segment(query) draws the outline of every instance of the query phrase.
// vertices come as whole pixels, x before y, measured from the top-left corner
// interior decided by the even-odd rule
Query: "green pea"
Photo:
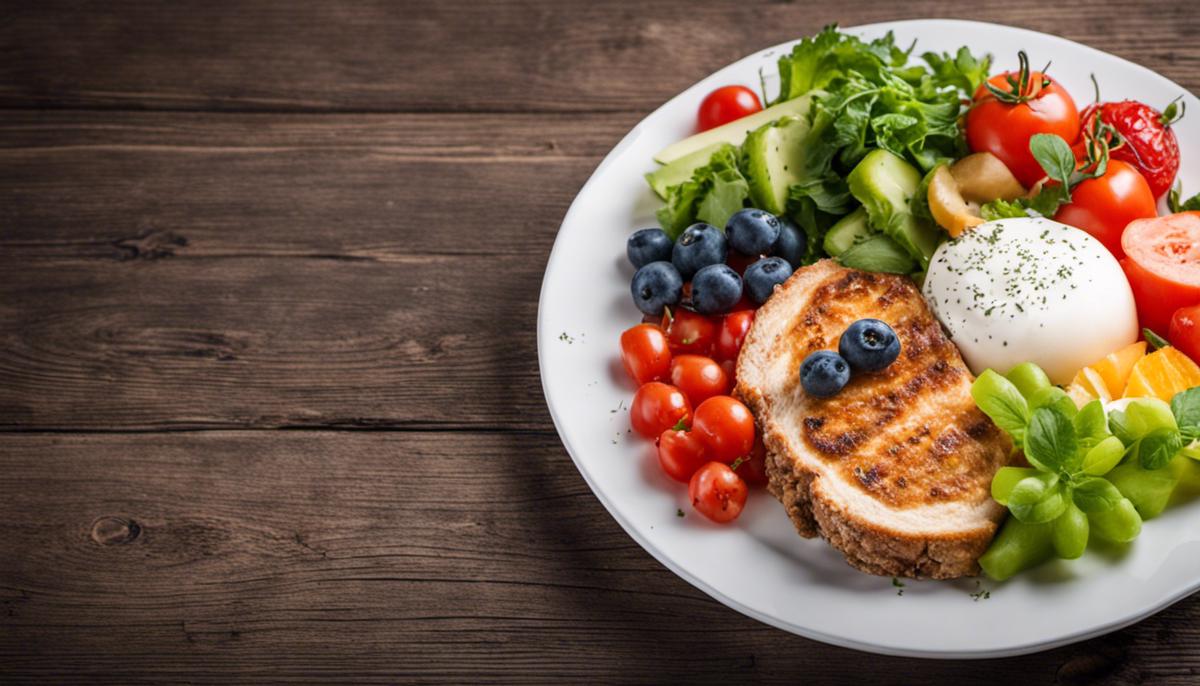
[[[1132,460],[1118,466],[1105,476],[1133,505],[1142,518],[1150,519],[1159,515],[1165,508],[1186,467],[1185,463],[1177,457],[1160,469],[1146,470],[1138,463]]]
[[[1047,523],[1038,524],[1022,522],[1014,517],[1009,516],[987,550],[979,559],[980,566],[988,576],[998,581],[1006,579],[1021,571],[1037,565],[1053,557],[1052,525]]]
[[[992,498],[1002,505],[1008,506],[1008,498],[1016,484],[1025,478],[1038,475],[1038,470],[1030,468],[1008,467],[1001,467],[992,480],[991,491]]]
[[[1024,362],[1012,368],[1005,376],[1009,381],[1013,383],[1026,399],[1030,399],[1036,391],[1052,386],[1051,381],[1043,370],[1037,365],[1031,362]]]
[[[1071,502],[1063,514],[1053,521],[1052,539],[1055,551],[1059,557],[1067,559],[1075,559],[1081,556],[1085,550],[1089,535],[1089,524],[1087,515]]]
[[[1118,505],[1110,510],[1089,515],[1091,527],[1097,536],[1113,541],[1122,543],[1134,540],[1141,533],[1142,519],[1131,501],[1127,498],[1123,498]]]
[[[1165,428],[1177,430],[1178,426],[1168,404],[1156,398],[1139,398],[1129,403],[1125,410],[1125,424],[1132,438],[1136,440],[1145,436],[1156,429]]]
[[[1085,455],[1082,468],[1083,472],[1089,475],[1098,476],[1106,474],[1116,466],[1124,454],[1125,450],[1124,444],[1116,436],[1109,436],[1093,447]]]
[[[1009,507],[1014,516],[1024,522],[1039,523],[1049,522],[1061,515],[1069,503],[1063,486],[1056,475],[1044,473],[1024,478],[1015,485],[1009,496]]]

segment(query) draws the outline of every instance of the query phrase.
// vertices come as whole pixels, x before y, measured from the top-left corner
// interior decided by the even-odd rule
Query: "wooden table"
[[[825,24],[944,15],[999,21],[1057,33],[1142,63],[1194,90],[1200,89],[1200,14],[1178,2],[1101,2],[1087,9],[1039,0],[986,4],[835,2],[463,2],[81,2],[46,0],[6,7],[0,26],[0,584],[0,682],[309,681],[535,682],[734,681],[908,683],[941,677],[952,683],[1197,683],[1200,679],[1200,597],[1187,600],[1136,626],[1081,644],[1019,659],[939,663],[873,656],[793,637],[727,610],[656,563],[608,517],[568,459],[544,406],[535,354],[534,322],[541,275],[559,223],[573,196],[607,150],[646,113],[701,76],[757,48],[813,32]]]

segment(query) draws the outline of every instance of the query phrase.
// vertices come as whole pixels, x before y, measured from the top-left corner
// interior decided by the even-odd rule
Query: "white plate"
[[[626,238],[634,229],[655,224],[653,213],[658,204],[641,176],[654,167],[651,154],[691,133],[697,104],[710,89],[726,84],[758,85],[760,68],[774,76],[776,58],[791,42],[752,55],[716,72],[674,98],[643,120],[609,153],[576,198],[564,220],[547,267],[539,305],[538,346],[543,387],[558,433],[588,484],[619,524],[661,563],[720,602],[771,625],[820,641],[886,654],[949,658],[978,658],[1026,653],[1074,642],[1131,624],[1200,588],[1200,502],[1175,508],[1146,524],[1140,537],[1124,554],[1089,552],[1077,562],[1055,562],[1003,584],[975,580],[906,582],[900,590],[890,580],[857,572],[823,541],[797,537],[780,504],[766,493],[753,493],[741,518],[733,526],[712,526],[687,506],[686,488],[662,476],[651,444],[628,432],[628,405],[634,389],[619,367],[619,333],[641,319],[628,293],[632,272],[623,255]],[[1051,72],[1083,106],[1093,98],[1089,74],[1095,74],[1107,99],[1138,99],[1161,108],[1183,93],[1191,111],[1200,114],[1200,102],[1181,87],[1151,71],[1111,55],[1053,36],[1000,25],[948,20],[918,20],[857,27],[848,31],[871,38],[893,29],[898,46],[917,40],[917,50],[955,51],[962,44],[997,57],[993,70],[1015,69],[1017,48],[1025,49],[1037,66],[1053,59]],[[1187,116],[1175,126],[1184,155],[1182,179],[1187,194],[1200,190],[1200,116]]]

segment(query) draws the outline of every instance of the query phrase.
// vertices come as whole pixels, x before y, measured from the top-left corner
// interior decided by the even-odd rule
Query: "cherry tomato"
[[[702,356],[685,354],[677,356],[670,363],[670,382],[684,393],[692,405],[696,406],[711,397],[726,394],[730,391],[729,378],[720,365],[710,358]]]
[[[755,428],[753,415],[745,405],[730,396],[716,396],[706,400],[696,408],[693,423],[693,429],[708,448],[711,459],[727,463],[751,453],[755,438]]]
[[[1021,68],[1016,72],[1009,72],[991,77],[987,83],[1006,94],[1001,98],[982,84],[975,94],[973,105],[966,117],[966,139],[973,152],[992,152],[1006,165],[1023,185],[1030,187],[1046,175],[1030,151],[1029,142],[1033,135],[1042,133],[1059,135],[1070,144],[1078,137],[1080,130],[1079,114],[1072,98],[1056,81],[1042,73],[1029,71],[1027,58],[1023,52],[1019,54]],[[1008,82],[1009,76],[1017,82],[1016,87]]]
[[[769,481],[766,470],[766,451],[761,437],[757,437],[749,456],[742,459],[733,470],[751,487],[765,487]]]
[[[723,318],[717,337],[714,349],[715,357],[720,360],[736,360],[755,316],[755,310],[744,310],[730,313]]]
[[[645,383],[666,378],[669,373],[672,358],[666,336],[659,327],[651,324],[639,324],[623,332],[620,338],[623,365],[627,373],[639,386]]]
[[[748,493],[747,485],[728,465],[718,462],[709,462],[694,473],[690,480],[688,489],[693,508],[709,519],[717,523],[726,523],[738,517],[744,507]]]
[[[1127,225],[1133,220],[1157,217],[1157,207],[1152,193],[1145,180],[1133,166],[1119,160],[1110,159],[1105,174],[1097,178],[1084,180],[1071,190],[1072,201],[1060,207],[1053,218],[1057,221],[1079,228],[1095,237],[1118,259],[1123,258],[1122,235]]]
[[[732,249],[726,260],[726,264],[736,271],[740,275],[744,275],[745,270],[750,266],[761,259],[761,256],[749,256],[743,255]]]
[[[676,388],[664,383],[653,381],[641,386],[635,394],[630,407],[630,419],[633,430],[643,437],[650,439],[658,438],[663,432],[677,425],[681,419],[686,423],[691,419],[691,407],[683,393]]]
[[[705,446],[694,433],[684,430],[667,429],[659,436],[657,451],[660,464],[664,472],[671,478],[680,482],[687,483],[695,472],[708,461]]]
[[[1122,236],[1122,245],[1127,256],[1122,262],[1136,301],[1141,325],[1160,334],[1170,326],[1172,315],[1180,308],[1200,304],[1200,212],[1185,212],[1162,217],[1133,221]]]
[[[1173,346],[1190,357],[1194,361],[1200,362],[1200,304],[1176,310],[1172,317],[1168,338]]]
[[[1084,131],[1093,130],[1096,117],[1116,130],[1120,134],[1121,142],[1115,141],[1110,150],[1111,157],[1133,165],[1146,180],[1155,198],[1160,197],[1170,189],[1176,177],[1180,162],[1180,151],[1175,133],[1170,127],[1171,122],[1164,114],[1141,102],[1126,100],[1119,102],[1113,102],[1089,105],[1081,115],[1081,123]]]
[[[703,131],[711,129],[759,111],[763,109],[758,97],[752,90],[743,86],[724,86],[713,91],[706,96],[699,107],[698,118],[698,130]]]
[[[677,308],[663,315],[662,328],[666,333],[670,351],[674,354],[689,354],[709,355],[717,335],[717,320],[682,308]]]

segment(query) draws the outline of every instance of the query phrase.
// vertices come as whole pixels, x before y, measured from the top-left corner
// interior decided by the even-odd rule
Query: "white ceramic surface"
[[[619,332],[641,319],[628,294],[632,272],[623,255],[627,234],[653,224],[657,201],[641,177],[655,166],[651,154],[691,133],[696,107],[706,92],[720,85],[740,83],[756,88],[762,67],[772,88],[776,58],[791,42],[756,53],[705,78],[646,117],[610,152],[578,195],[563,221],[546,270],[539,307],[538,349],[544,391],[559,434],[586,482],[620,525],[655,558],[695,586],[730,607],[769,624],[820,641],[886,654],[948,658],[977,658],[1028,653],[1085,639],[1131,624],[1200,588],[1200,500],[1179,505],[1145,525],[1141,537],[1125,551],[1089,551],[1080,561],[1051,563],[1006,583],[970,579],[951,582],[905,581],[902,596],[890,580],[852,570],[824,541],[797,537],[780,504],[764,492],[753,494],[741,518],[732,526],[715,527],[689,509],[685,488],[660,474],[651,444],[628,432],[628,406],[634,389],[619,367]],[[948,20],[915,20],[847,29],[868,38],[893,30],[900,46],[917,39],[917,51],[953,51],[962,45],[995,55],[994,71],[1016,68],[1016,49],[1025,49],[1037,65],[1053,59],[1052,74],[1084,105],[1093,98],[1089,75],[1094,73],[1108,99],[1134,98],[1161,107],[1183,93],[1191,112],[1200,113],[1198,99],[1160,75],[1109,54],[1050,35],[1000,25]],[[1200,190],[1200,117],[1186,117],[1175,126],[1184,153],[1182,179],[1186,195]]]

